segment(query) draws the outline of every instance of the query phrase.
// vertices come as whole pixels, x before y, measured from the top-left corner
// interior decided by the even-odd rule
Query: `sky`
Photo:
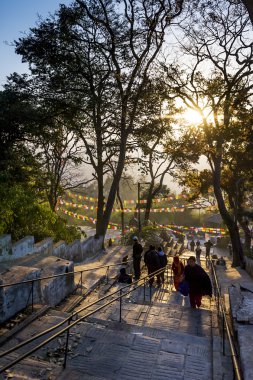
[[[38,18],[38,14],[44,18],[47,17],[49,13],[54,13],[54,11],[58,9],[60,3],[68,5],[73,1],[69,0],[0,0],[0,85],[2,86],[6,81],[6,76],[14,72],[22,73],[27,72],[27,65],[21,62],[21,56],[15,54],[14,46],[11,46],[14,40],[22,36],[24,32],[29,32],[29,28],[34,27]]]

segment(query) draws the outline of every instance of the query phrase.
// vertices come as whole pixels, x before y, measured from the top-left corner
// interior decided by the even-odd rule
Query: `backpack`
[[[186,280],[182,280],[184,281],[180,282],[179,287],[179,292],[184,296],[188,296],[189,294],[189,284]]]

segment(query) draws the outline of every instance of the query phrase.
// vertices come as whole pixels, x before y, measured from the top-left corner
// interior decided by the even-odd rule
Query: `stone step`
[[[14,347],[20,343],[29,339],[33,337],[39,333],[61,322],[69,316],[70,314],[59,311],[52,309],[50,309],[47,313],[33,321],[28,325],[16,334],[10,339],[2,345],[1,344],[0,352],[3,352]],[[19,355],[25,353],[40,343],[47,338],[53,334],[49,333],[39,338],[25,346],[16,351]],[[41,356],[42,360],[44,357],[44,351],[47,351],[43,348],[35,352],[34,356],[37,358]],[[65,326],[67,326],[67,322],[61,326],[54,331],[54,333],[58,331]],[[54,346],[58,344],[57,342],[50,343]],[[2,358],[0,358],[0,361],[2,365]],[[65,335],[61,338],[64,339]]]
[[[140,326],[145,326],[157,328],[164,330],[176,330],[199,336],[211,336],[212,316],[210,310],[204,309],[193,309],[181,305],[161,304],[140,304],[136,303],[131,299],[123,299],[122,302],[121,318],[124,323],[132,324]],[[95,313],[93,317],[106,321],[113,321],[118,322],[120,317],[120,305],[118,301]],[[84,316],[89,312],[94,310],[106,302],[102,301],[97,304],[79,313],[80,316]]]
[[[211,338],[202,337],[170,331],[165,331],[160,329],[115,323],[110,323],[98,320],[91,323],[83,321],[71,330],[69,342],[69,351],[67,365],[68,371],[73,369],[75,375],[74,379],[88,378],[96,380],[109,379],[162,379],[211,379]],[[59,366],[61,373],[50,377],[52,379],[66,379],[66,372],[61,370],[63,361],[65,341],[66,336],[62,336],[36,352],[31,359],[36,367],[35,362],[44,363],[41,369]],[[59,321],[67,315],[52,311],[40,319],[40,329]],[[34,323],[33,328],[17,335],[14,343],[17,343],[38,332],[39,324]],[[27,365],[23,363],[19,365],[24,375]],[[18,353],[26,353],[31,347],[21,349]],[[28,379],[36,379],[32,376],[27,368]],[[199,365],[200,372],[197,373],[197,361]],[[6,359],[0,363],[6,365]]]
[[[55,364],[44,361],[40,361],[33,358],[26,358],[21,362],[17,364],[5,372],[0,375],[0,380],[12,379],[19,380],[42,380],[57,379],[59,375],[62,371],[62,368]],[[17,354],[13,353],[6,358],[1,358],[1,367],[7,365],[11,361],[15,360],[17,358]]]
[[[169,339],[172,341],[179,341],[185,343],[189,341],[194,342],[199,345],[203,345],[203,346],[207,345],[211,342],[212,338],[208,336],[201,336],[183,332],[184,331],[172,330],[165,330],[160,328],[147,326],[143,325],[143,326],[127,323],[120,323],[115,321],[103,320],[93,317],[87,318],[87,322],[81,322],[83,323],[87,323],[91,325],[98,326],[103,329],[111,330],[122,333],[130,333],[134,335],[140,335],[146,336],[152,338],[156,338],[160,339],[165,338]]]
[[[74,353],[69,356],[67,363],[68,371],[75,370],[75,379],[81,379],[81,374],[85,375],[84,379],[87,378],[115,380],[122,379],[128,380],[133,379],[171,380],[184,379],[190,380],[203,379],[212,379],[212,354],[211,339],[204,337],[196,337],[192,335],[159,330],[131,325],[113,324],[106,325],[97,321],[97,323],[80,323],[76,328],[74,333],[80,336],[79,343],[75,349]],[[58,379],[67,379],[66,375],[64,371],[59,375]]]

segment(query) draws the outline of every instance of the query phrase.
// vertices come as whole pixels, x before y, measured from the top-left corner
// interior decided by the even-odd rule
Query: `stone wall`
[[[33,253],[38,253],[38,254],[42,253],[46,255],[51,255],[53,252],[53,238],[47,238],[39,242],[34,245],[34,249]]]
[[[34,249],[34,237],[32,236],[27,236],[12,245],[12,258],[17,258],[27,256],[25,255],[29,254],[33,253]]]
[[[27,236],[12,245],[11,240],[11,235],[4,235],[0,237],[0,262],[7,262],[33,253],[38,254],[42,254],[46,256],[53,255],[68,260],[76,262],[81,262],[85,259],[94,256],[101,251],[103,239],[100,237],[96,239],[94,237],[90,237],[85,240],[76,240],[68,245],[63,241],[57,242],[55,245],[52,238],[47,238],[38,243],[34,244],[34,236]]]
[[[23,257],[34,252],[34,237],[32,236],[27,236],[17,242],[13,244],[12,245],[11,239],[11,235],[2,235],[0,238],[0,262],[8,261],[17,259],[18,258]]]
[[[0,262],[3,261],[12,255],[12,250],[11,235],[3,235],[1,236],[0,237]]]
[[[30,280],[43,277],[53,276],[53,275],[69,273],[74,271],[74,266],[73,262],[67,261],[56,257],[50,256],[36,263],[36,268],[20,266],[14,266],[5,272],[1,274],[1,278],[0,285],[8,284]],[[54,306],[59,303],[68,295],[73,292],[75,287],[74,278],[74,274],[66,275],[43,280],[34,281],[33,286],[33,302],[36,303]],[[24,284],[18,284],[0,288],[0,323],[4,322],[28,306],[32,304],[32,283],[31,282]]]
[[[53,249],[53,255],[75,262],[75,263],[84,261],[86,258],[93,257],[101,251],[103,239],[100,237],[96,239],[94,237],[90,237],[83,241],[77,240],[67,245],[63,242],[56,244]]]
[[[20,311],[26,308],[26,306],[32,304],[32,286],[31,282],[26,284],[19,284],[2,288],[0,288],[0,323],[4,322],[13,316]],[[1,285],[25,281],[37,278],[41,276],[41,270],[37,268],[31,268],[19,266],[15,266],[10,269],[2,276]],[[34,302],[38,302],[41,297],[40,287],[39,282],[35,282],[33,288],[33,294]]]
[[[40,281],[41,295],[41,304],[47,304],[51,306],[55,306],[69,294],[73,292],[75,287],[74,278],[74,274],[64,276],[56,277]],[[70,261],[65,260],[51,256],[52,257],[47,257],[39,262],[37,265],[41,270],[42,277],[52,276],[55,275],[69,273],[74,271],[74,263]]]
[[[246,255],[245,258],[245,268],[248,274],[253,278],[253,260],[249,258]]]

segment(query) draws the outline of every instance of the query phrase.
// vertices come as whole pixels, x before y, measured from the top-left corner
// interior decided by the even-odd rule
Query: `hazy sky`
[[[39,14],[44,18],[51,12],[52,14],[59,6],[59,4],[70,4],[72,0],[0,0],[0,85],[3,85],[6,81],[6,76],[15,71],[19,73],[24,73],[27,69],[26,64],[21,64],[21,56],[15,54],[14,46],[10,46],[14,40],[22,36],[22,34],[29,31],[29,28],[35,26]]]

